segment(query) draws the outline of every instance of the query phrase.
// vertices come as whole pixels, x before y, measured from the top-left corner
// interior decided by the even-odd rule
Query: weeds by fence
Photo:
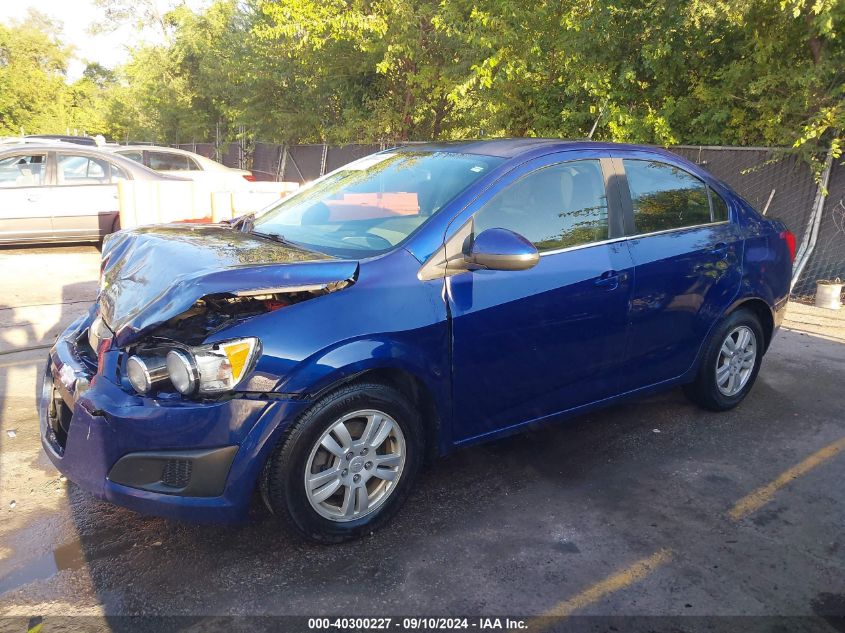
[[[773,148],[675,146],[668,149],[703,167],[728,184],[757,209],[770,217],[781,219],[795,234],[799,245],[803,242],[811,225],[814,204],[819,187],[808,164],[786,150]],[[219,160],[228,166],[250,169],[258,180],[307,182],[354,160],[386,148],[385,144],[351,144],[340,146],[319,144],[303,145],[283,145],[258,142],[249,147],[242,143],[231,143],[218,148],[212,143],[181,144],[179,147]],[[799,278],[794,280],[793,298],[810,299],[815,291],[815,282],[819,279],[845,278],[845,165],[834,163],[832,167],[815,245]]]

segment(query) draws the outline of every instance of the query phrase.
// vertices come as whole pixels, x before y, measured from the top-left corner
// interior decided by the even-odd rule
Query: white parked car
[[[0,145],[0,244],[19,244],[53,242],[97,241],[119,228],[118,182],[122,180],[183,180],[150,170],[122,156],[109,154],[97,148],[65,143],[28,143],[20,145]]]
[[[250,171],[231,168],[198,154],[177,148],[141,145],[109,147],[109,151],[125,157],[159,172],[184,178],[200,183],[204,183],[213,189],[236,191],[245,189],[256,179]]]

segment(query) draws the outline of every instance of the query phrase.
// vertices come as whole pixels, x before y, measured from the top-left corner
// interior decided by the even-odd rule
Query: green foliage
[[[64,133],[70,130],[85,131],[90,134],[109,134],[112,130],[108,108],[108,94],[114,83],[112,72],[96,64],[89,65],[82,78],[71,84],[67,84],[65,74],[71,51],[61,43],[61,29],[42,14],[31,11],[23,21],[0,26],[0,136],[24,133]]]
[[[100,30],[124,23],[161,32],[163,44],[136,48],[127,64],[111,73],[94,65],[74,86],[62,85],[67,54],[53,25],[35,19],[0,29],[0,133],[15,132],[20,125],[62,130],[70,122],[123,139],[183,142],[235,137],[243,126],[256,139],[274,142],[345,142],[513,135],[579,137],[636,142],[793,146],[811,157],[832,146],[839,153],[845,120],[845,3],[838,0],[497,0],[215,0],[198,13],[181,4],[162,16],[153,0],[95,0],[106,15]]]
[[[64,76],[68,51],[60,44],[58,27],[42,15],[31,11],[24,21],[7,26],[0,24],[0,135],[18,135],[22,129],[42,129],[46,131],[56,131],[63,117],[63,102],[54,96],[64,91]]]

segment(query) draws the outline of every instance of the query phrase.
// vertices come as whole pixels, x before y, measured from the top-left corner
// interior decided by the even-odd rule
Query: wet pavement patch
[[[87,566],[91,562],[100,558],[113,555],[126,548],[122,546],[101,548],[93,551],[77,540],[55,548],[49,553],[27,562],[0,578],[0,596],[30,583],[42,580],[46,580],[63,571],[75,571]]]

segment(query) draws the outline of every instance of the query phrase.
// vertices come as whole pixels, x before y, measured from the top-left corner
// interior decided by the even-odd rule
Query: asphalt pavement
[[[750,397],[734,411],[718,414],[698,410],[676,390],[453,454],[430,465],[403,510],[388,527],[360,541],[333,547],[305,543],[280,530],[257,500],[249,523],[233,526],[187,524],[147,517],[95,500],[58,475],[40,448],[34,396],[49,345],[61,327],[83,312],[96,292],[99,253],[92,247],[0,250],[0,601],[0,615],[25,617],[57,615],[342,615],[492,615],[805,616],[845,615],[845,382],[845,314],[790,303],[787,322],[774,341]]]

